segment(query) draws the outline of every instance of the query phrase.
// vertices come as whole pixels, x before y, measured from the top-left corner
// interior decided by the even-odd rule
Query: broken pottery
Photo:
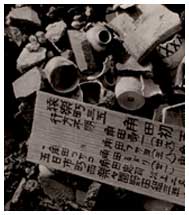
[[[104,87],[102,86],[101,82],[100,82],[96,80],[97,81],[90,81],[84,82],[80,84],[80,87],[83,93],[83,101],[87,103],[96,104],[98,104],[103,96],[105,91]]]
[[[25,47],[22,51],[17,60],[17,70],[18,70],[22,73],[23,73],[30,68],[37,65],[42,62],[46,59],[46,48],[42,47],[39,48],[38,51],[29,51],[27,47]]]
[[[158,54],[161,58],[162,61],[167,69],[172,70],[176,68],[179,64],[183,58],[185,54],[185,42],[183,37],[178,33],[179,34],[175,34],[171,39],[167,40],[159,45],[158,45],[156,49]]]
[[[64,36],[67,26],[65,22],[63,21],[58,21],[60,22],[56,22],[52,24],[49,24],[46,28],[46,32],[45,37],[50,41],[55,43],[59,41],[60,40],[62,36]]]
[[[33,68],[24,74],[19,78],[13,82],[13,87],[15,98],[23,98],[28,96],[40,89],[42,80],[42,77],[39,68],[35,67]]]
[[[97,24],[91,28],[86,32],[86,36],[89,42],[94,49],[94,50],[98,52],[105,51],[107,47],[110,43],[112,40],[112,35],[110,31],[104,25],[100,24]]]
[[[97,71],[97,67],[93,53],[92,47],[91,46],[86,37],[86,33],[75,30],[69,30],[68,32],[68,36],[70,41],[71,47],[73,51],[75,58],[77,64],[80,71],[83,75],[87,75],[92,74]]]
[[[7,17],[8,24],[9,23],[14,21],[19,22],[23,22],[21,21],[29,22],[38,26],[42,25],[41,24],[41,20],[40,20],[38,15],[31,7],[25,6],[23,7],[18,7],[11,10]]]
[[[139,109],[145,104],[145,100],[143,92],[143,84],[141,80],[142,76],[138,77],[128,76],[129,77],[124,76],[126,77],[118,77],[117,82],[115,88],[115,94],[118,102],[121,107],[127,110],[134,111]]]
[[[44,70],[49,83],[53,89],[54,90],[57,92],[62,93],[67,93],[73,91],[78,85],[79,81],[78,74],[78,70],[76,65],[71,61],[61,56],[57,56],[49,60],[49,61],[46,65]]]
[[[180,63],[177,69],[175,80],[174,85],[175,88],[179,88],[181,89],[185,88],[185,82],[184,84],[185,80],[184,81],[185,77],[185,56]]]
[[[156,47],[160,43],[164,41],[178,32],[182,29],[181,22],[179,18],[178,14],[174,13],[166,8],[165,6],[157,4],[139,4],[135,6],[130,8],[129,8],[123,13],[122,13],[113,19],[110,24],[116,29],[126,44],[128,52],[140,62],[144,61],[149,55]]]

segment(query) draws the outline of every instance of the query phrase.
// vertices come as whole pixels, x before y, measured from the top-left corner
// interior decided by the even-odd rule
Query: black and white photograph
[[[185,211],[185,4],[90,4],[86,1],[82,4],[65,4],[63,0],[61,4],[13,4],[4,4],[4,21],[3,25],[4,35],[4,211]]]

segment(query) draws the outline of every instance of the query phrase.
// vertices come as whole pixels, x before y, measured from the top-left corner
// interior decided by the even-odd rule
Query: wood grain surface
[[[28,142],[29,146],[27,160],[66,172],[77,175],[103,183],[118,187],[124,188],[131,191],[178,204],[184,205],[184,183],[185,165],[184,161],[185,157],[184,153],[184,128],[165,124],[142,118],[109,110],[99,107],[74,100],[39,91],[37,95],[32,131]]]

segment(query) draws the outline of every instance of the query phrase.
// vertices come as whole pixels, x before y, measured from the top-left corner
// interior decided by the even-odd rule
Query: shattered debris
[[[64,35],[67,28],[67,26],[64,21],[58,21],[60,22],[56,22],[52,24],[49,24],[46,28],[46,33],[45,35],[46,39],[47,39],[55,43],[57,43]]]
[[[162,110],[162,114],[163,116],[162,121],[163,123],[172,124],[179,126],[180,126],[184,127],[185,125],[185,103],[180,103],[178,104],[166,107]]]
[[[42,78],[41,73],[39,69],[40,68],[34,67],[32,69],[28,71],[20,77],[20,78],[13,82],[13,88],[15,96],[15,98],[23,98],[28,96],[40,89],[42,84]]]
[[[36,66],[38,65],[46,59],[46,48],[42,47],[41,46],[40,48],[38,43],[31,44],[33,43],[30,43],[28,44],[32,46],[27,46],[24,48],[17,60],[17,70],[19,70],[21,74],[22,73],[23,73],[34,66]]]
[[[164,201],[160,200],[152,199],[150,199],[146,201],[144,205],[145,209],[145,210],[150,211],[171,211],[171,210],[174,206],[174,204]]]
[[[32,132],[32,127],[35,105],[36,92],[40,90],[112,110],[139,116],[164,123],[185,127],[185,40],[184,31],[185,9],[183,4],[178,8],[174,5],[125,4],[105,5],[30,5],[15,4],[17,5],[5,5],[5,90],[5,97],[11,99],[5,105],[6,112],[5,143],[5,165],[4,172],[5,194],[5,210],[53,210],[57,211],[76,210],[164,210],[184,210],[184,208],[175,204],[141,195],[81,177],[51,169],[47,166],[38,165],[25,160],[28,149],[27,141]]]
[[[115,89],[115,94],[118,102],[121,107],[127,110],[134,111],[139,109],[142,108],[145,103],[145,99],[143,93],[143,89],[142,76],[136,77],[132,77],[122,77],[118,78]]]
[[[125,42],[128,49],[131,54],[140,62],[144,61],[153,50],[158,44],[164,41],[176,33],[181,29],[181,22],[179,18],[178,14],[172,12],[163,6],[161,5],[154,5],[143,4],[137,5],[128,9],[125,13],[122,13],[116,17],[111,21],[111,25],[118,29]]]
[[[61,93],[67,93],[72,91],[77,88],[79,81],[78,74],[78,70],[76,65],[71,61],[61,56],[57,56],[49,60],[44,69],[46,76],[49,82],[49,83],[54,90]]]
[[[81,72],[85,74],[85,73],[88,74],[94,73],[97,67],[96,64],[92,50],[92,48],[89,43],[84,32],[80,32],[75,30],[70,30],[69,29],[68,34],[73,52],[75,57],[76,62]]]
[[[14,8],[12,9],[6,18],[7,18],[7,23],[11,24],[15,22],[18,23],[24,22],[28,22],[36,25],[39,26],[41,25],[41,20],[40,20],[38,15],[37,12],[34,11],[31,7],[25,6],[19,6],[21,7]]]
[[[178,67],[178,65],[181,61],[185,54],[185,43],[184,39],[181,34],[176,34],[170,39],[165,41],[165,42],[158,45],[156,49],[167,69],[172,70]]]
[[[112,35],[111,33],[105,25],[101,24],[97,24],[89,29],[86,33],[86,35],[87,39],[95,51],[100,52],[105,51],[110,43],[111,43],[112,39]]]
[[[12,26],[8,26],[5,30],[5,34],[7,34],[7,35],[10,39],[12,41],[15,43],[16,43],[17,46],[20,47],[23,41],[23,39],[21,31],[20,32],[19,28]]]

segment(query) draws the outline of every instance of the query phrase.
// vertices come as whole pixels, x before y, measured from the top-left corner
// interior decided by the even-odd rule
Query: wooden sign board
[[[126,114],[113,111],[74,100],[43,92],[38,92],[36,102],[33,125],[31,135],[29,139],[29,146],[27,160],[41,164],[51,168],[57,169],[114,186],[120,187],[134,192],[139,193],[178,204],[184,205],[184,191],[185,183],[184,170],[185,164],[184,135],[185,133],[184,128],[168,125],[142,118]]]

